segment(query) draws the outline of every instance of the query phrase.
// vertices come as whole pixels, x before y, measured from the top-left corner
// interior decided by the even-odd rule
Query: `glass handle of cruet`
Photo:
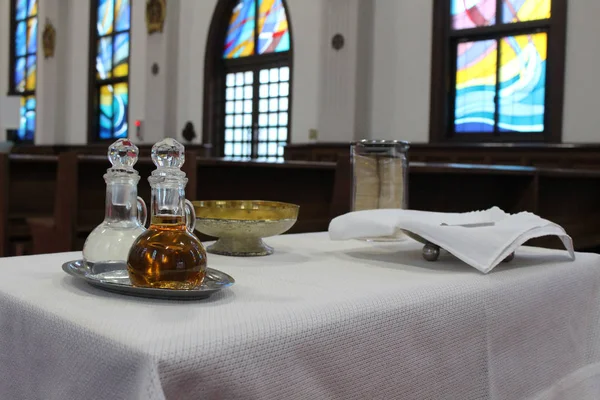
[[[193,205],[190,201],[186,199],[185,202],[185,206],[186,226],[188,230],[190,233],[194,233],[194,231],[196,223],[196,215],[195,210]]]
[[[146,225],[148,212],[147,213],[147,208],[146,204],[142,198],[138,196],[137,199],[137,203],[138,219],[141,225],[144,226]]]

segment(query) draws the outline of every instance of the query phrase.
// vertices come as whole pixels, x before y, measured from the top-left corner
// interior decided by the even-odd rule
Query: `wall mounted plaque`
[[[55,29],[49,19],[46,19],[45,27],[42,34],[43,50],[45,59],[52,58],[54,55],[55,49],[56,33]]]
[[[146,6],[146,21],[148,33],[150,35],[157,32],[163,33],[164,22],[166,17],[166,0],[148,0]]]

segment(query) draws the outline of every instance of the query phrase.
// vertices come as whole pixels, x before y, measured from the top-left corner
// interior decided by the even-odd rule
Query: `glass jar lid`
[[[364,139],[359,141],[353,142],[350,144],[353,146],[358,146],[374,148],[382,147],[389,148],[393,147],[398,149],[404,152],[408,151],[411,142],[399,140],[394,140]]]
[[[110,146],[108,150],[108,158],[112,166],[112,167],[108,169],[105,178],[118,177],[126,177],[139,176],[138,172],[133,168],[138,160],[139,151],[137,146],[127,139],[119,139]]]

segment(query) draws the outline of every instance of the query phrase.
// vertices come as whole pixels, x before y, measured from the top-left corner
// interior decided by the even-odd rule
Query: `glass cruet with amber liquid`
[[[83,250],[83,257],[86,264],[92,268],[101,268],[101,265],[117,263],[124,264],[127,260],[132,243],[145,231],[144,225],[147,217],[146,205],[142,199],[137,196],[137,185],[140,179],[139,173],[133,168],[138,159],[138,149],[133,143],[126,139],[119,139],[108,148],[108,158],[112,165],[104,176],[106,184],[105,218],[90,234],[86,240]]]
[[[200,241],[193,233],[195,225],[195,213],[192,203],[185,199],[184,189],[187,183],[186,174],[180,170],[185,160],[183,145],[173,139],[168,138],[154,145],[152,149],[152,159],[157,168],[148,179],[152,189],[151,210],[151,222],[149,227],[135,242],[130,249],[127,266],[131,283],[135,286],[169,289],[192,289],[200,286],[205,278],[207,259],[205,249]]]

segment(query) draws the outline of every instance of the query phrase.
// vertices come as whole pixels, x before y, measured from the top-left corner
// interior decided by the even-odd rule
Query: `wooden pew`
[[[600,213],[596,210],[600,200],[600,171],[531,167],[427,163],[411,162],[410,167],[409,188],[409,206],[414,209],[449,212],[460,212],[499,206],[508,212],[531,211],[560,224],[573,236],[577,248],[581,250],[600,248]],[[56,156],[35,156],[13,155],[0,157],[0,185],[8,195],[0,199],[1,218],[0,237],[3,254],[7,254],[9,243],[27,243],[30,232],[23,220],[27,220],[34,238],[33,253],[80,250],[88,234],[104,218],[105,184],[103,176],[110,165],[105,156],[91,156],[69,152]],[[349,160],[340,160],[337,164],[325,162],[281,162],[239,161],[199,158],[191,151],[187,156],[184,168],[189,180],[186,190],[187,199],[194,200],[234,199],[272,200],[296,203],[301,206],[299,220],[290,232],[326,231],[330,219],[349,210],[351,175]],[[154,167],[149,157],[141,157],[136,166],[141,176],[137,193],[150,203],[150,189],[147,179]]]
[[[59,252],[81,250],[86,238],[93,229],[104,220],[105,210],[106,184],[103,177],[110,165],[107,156],[79,154],[75,152],[68,152],[59,154],[59,178],[56,192],[54,213],[51,218],[30,218],[28,222],[34,235],[34,249],[38,252]],[[141,157],[135,167],[140,172],[141,178],[138,184],[138,194],[148,202],[150,198],[150,189],[147,179],[154,167],[149,157]]]
[[[196,162],[197,168],[197,186],[195,195],[191,194],[187,197],[199,200],[266,200],[286,202],[300,205],[299,217],[297,222],[288,233],[326,231],[331,218],[336,170],[336,164],[323,162],[284,162],[238,161],[223,159],[214,159],[198,158]]]
[[[458,143],[411,143],[408,153],[409,162],[448,163],[494,165],[525,166],[570,169],[600,169],[600,144],[575,144],[563,143],[559,144],[543,143]],[[337,161],[339,157],[348,156],[350,152],[350,142],[338,142],[336,143],[313,143],[291,144],[286,145],[283,157],[287,160],[318,161]]]
[[[17,144],[12,147],[11,152],[13,154],[44,155],[58,155],[67,152],[75,152],[81,154],[89,155],[106,156],[109,143],[99,143],[95,144],[75,145],[43,145],[21,144]],[[210,157],[212,146],[209,144],[186,144],[185,146],[187,151],[192,151],[201,156]],[[138,144],[140,157],[150,157],[152,144]]]
[[[104,219],[105,211],[106,184],[103,177],[110,165],[106,155],[88,155],[75,152],[65,152],[58,155],[58,177],[57,188],[54,198],[55,207],[51,216],[40,218],[33,217],[26,219],[33,235],[33,248],[36,253],[51,253],[81,250],[88,235]],[[155,168],[150,157],[140,157],[135,166],[141,177],[138,186],[138,195],[144,199],[146,203],[150,208],[151,193],[150,186],[147,179]],[[190,193],[195,189],[196,185],[194,177],[196,173],[195,162],[197,156],[195,152],[189,152],[185,154],[187,159],[182,170],[193,179],[186,190]]]
[[[486,209],[493,206],[497,206],[510,213],[525,211],[535,212],[536,207],[535,196],[535,179],[538,169],[533,167],[472,165],[468,164],[446,164],[411,162],[409,169],[409,205],[410,209],[445,212],[460,212]]]
[[[0,256],[32,254],[31,233],[27,224],[26,219],[30,217],[52,216],[57,173],[57,156],[46,156],[15,155],[0,154],[0,186],[2,195],[0,197]]]
[[[600,251],[600,171],[594,170],[547,168],[537,167],[431,163],[411,162],[409,168],[409,209],[444,212],[464,212],[487,209],[495,205],[510,213],[528,211],[559,224],[572,236],[576,249],[583,251]],[[340,215],[350,210],[351,183],[352,175],[348,156],[341,156],[338,160],[338,170],[344,170],[337,176],[335,197],[336,215]],[[554,238],[540,238],[528,244],[547,247],[560,247],[560,242]]]
[[[336,164],[330,163],[282,162],[278,163],[198,158],[194,152],[188,152],[183,170],[187,175],[186,197],[191,200],[232,199],[271,200],[295,203],[301,206],[299,220],[290,232],[326,231],[331,217],[331,207]],[[53,218],[29,219],[30,226],[35,235],[35,250],[41,252],[56,252],[78,250],[82,249],[86,236],[104,219],[105,183],[102,177],[109,166],[106,157],[85,155],[70,152],[59,155],[60,175]],[[138,193],[150,206],[150,188],[147,178],[155,168],[149,157],[142,157],[135,166],[142,177],[138,185]]]

